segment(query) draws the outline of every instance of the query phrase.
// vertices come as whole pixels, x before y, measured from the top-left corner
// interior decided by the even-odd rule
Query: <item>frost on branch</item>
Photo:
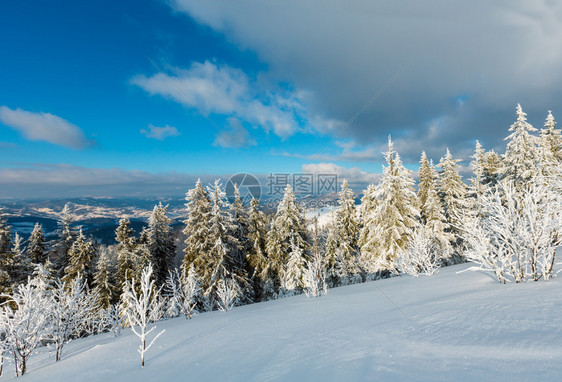
[[[240,288],[238,284],[234,279],[230,278],[224,278],[219,280],[217,290],[217,299],[218,309],[222,311],[229,311],[238,303],[241,292]]]
[[[167,315],[174,318],[180,314],[184,315],[186,319],[190,319],[195,312],[196,314],[196,305],[201,292],[199,277],[196,272],[193,264],[191,264],[188,271],[186,279],[182,281],[179,270],[170,271],[165,286],[168,299]]]
[[[555,249],[561,245],[562,220],[559,193],[555,192],[540,175],[535,181],[526,186],[523,192],[518,191],[511,181],[501,181],[497,189],[482,197],[482,216],[466,217],[463,226],[466,249],[465,254],[468,260],[478,265],[477,269],[493,271],[500,282],[531,280],[537,281],[542,277],[546,282],[554,273]]]
[[[400,254],[397,260],[397,267],[400,272],[418,277],[421,273],[430,276],[437,272],[440,266],[439,255],[439,241],[432,235],[432,231],[424,226],[422,226],[415,230],[405,248]]]
[[[17,287],[12,296],[3,296],[8,298],[8,302],[1,307],[0,314],[0,375],[1,375],[3,355],[4,351],[9,351],[14,357],[16,376],[23,375],[26,373],[28,359],[34,350],[44,338],[48,316],[44,313],[49,311],[53,302],[29,282]]]
[[[49,329],[50,339],[55,343],[56,351],[55,358],[58,362],[61,358],[64,346],[72,339],[85,335],[91,334],[91,325],[96,309],[97,295],[88,291],[86,283],[79,277],[67,284],[58,280],[55,287],[52,292],[53,300],[52,308],[49,315],[50,328]]]
[[[135,285],[135,279],[125,282],[124,301],[126,308],[126,315],[127,321],[133,332],[141,341],[138,351],[141,356],[141,366],[144,367],[145,363],[145,354],[164,331],[159,332],[147,345],[147,338],[157,327],[152,325],[152,328],[148,329],[149,324],[157,319],[161,312],[163,307],[164,301],[160,296],[160,290],[155,288],[155,281],[152,277],[153,269],[149,264],[142,272],[140,285]]]
[[[308,263],[307,261],[307,266],[303,272],[303,282],[305,286],[304,292],[308,297],[319,297],[323,294],[327,294],[327,271],[324,259],[318,251]]]

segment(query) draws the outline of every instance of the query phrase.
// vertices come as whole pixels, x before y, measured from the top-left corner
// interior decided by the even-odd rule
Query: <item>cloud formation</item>
[[[252,50],[268,65],[270,82],[286,81],[309,92],[305,99],[308,116],[320,115],[332,123],[318,124],[317,128],[331,134],[340,128],[408,62],[409,67],[340,135],[362,144],[383,144],[390,132],[405,159],[413,161],[424,148],[434,157],[441,156],[446,145],[456,152],[467,146],[472,147],[476,137],[487,147],[492,148],[499,144],[515,118],[514,109],[517,102],[521,103],[534,125],[541,125],[548,109],[562,115],[562,77],[559,70],[562,54],[562,3],[548,0],[531,2],[520,0],[454,2],[409,0],[395,2],[381,1],[349,1],[344,4],[335,0],[287,1],[275,0],[262,2],[217,0],[202,2],[194,0],[171,0],[172,7],[224,35],[227,40],[243,49]]]
[[[243,148],[256,145],[258,143],[251,136],[247,129],[245,129],[241,122],[235,118],[229,118],[229,128],[223,130],[218,132],[215,138],[214,145],[225,148]]]
[[[295,114],[302,112],[301,102],[295,94],[278,89],[274,94],[263,91],[259,83],[252,81],[243,71],[227,66],[220,66],[208,61],[202,63],[194,62],[189,69],[173,69],[171,74],[158,73],[151,76],[139,75],[132,78],[131,83],[141,88],[151,95],[158,95],[171,99],[188,107],[197,109],[205,115],[216,114],[233,117],[250,124],[273,132],[280,137],[287,138],[296,132],[300,128]]]
[[[41,112],[32,112],[20,109],[13,110],[5,106],[0,106],[0,120],[3,124],[16,130],[23,134],[25,138],[34,141],[42,141],[73,149],[82,149],[95,145],[94,141],[87,139],[82,130],[77,126],[53,114]]]
[[[320,163],[306,164],[302,166],[302,171],[306,173],[321,174],[336,174],[338,179],[338,183],[341,183],[345,178],[351,185],[364,187],[368,184],[378,182],[382,174],[370,173],[363,171],[357,167],[348,168],[327,162]]]
[[[176,127],[173,127],[168,125],[161,127],[154,126],[150,124],[147,129],[140,129],[140,133],[144,135],[148,138],[159,140],[163,140],[168,137],[172,137],[179,136],[180,134]]]
[[[115,168],[89,168],[65,164],[30,164],[7,168],[0,168],[0,198],[40,198],[90,196],[138,196],[181,195],[194,185],[199,176],[174,172],[155,174],[144,171]],[[201,177],[204,182],[211,182],[216,176]]]

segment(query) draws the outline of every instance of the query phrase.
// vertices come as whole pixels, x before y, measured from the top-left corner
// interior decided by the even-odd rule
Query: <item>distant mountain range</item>
[[[29,200],[0,200],[0,207],[7,218],[13,232],[20,234],[24,239],[28,238],[36,222],[42,224],[47,240],[54,238],[57,227],[57,222],[64,206],[67,202],[74,216],[74,227],[81,227],[86,235],[92,236],[104,244],[114,244],[114,238],[119,219],[128,217],[137,235],[146,224],[154,206],[160,202],[169,206],[168,215],[173,221],[172,228],[179,229],[186,217],[185,198],[180,196],[159,199],[160,200],[141,198],[97,198],[89,197],[69,199]],[[328,194],[319,196],[309,195],[299,198],[311,216],[310,212],[318,210],[325,211],[336,204],[337,194]],[[263,195],[260,201],[263,211],[270,214],[275,211],[278,199]]]

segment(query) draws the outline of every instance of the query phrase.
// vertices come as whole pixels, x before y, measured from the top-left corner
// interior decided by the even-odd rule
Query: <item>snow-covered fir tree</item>
[[[330,210],[330,218],[323,230],[325,235],[325,239],[323,247],[324,256],[327,273],[327,283],[329,287],[334,287],[338,285],[338,275],[336,267],[336,251],[337,247],[336,228],[336,221],[334,208]]]
[[[236,268],[244,271],[244,282],[241,286],[242,288],[242,299],[248,299],[248,302],[253,300],[255,292],[254,292],[250,278],[251,272],[253,271],[248,262],[247,254],[252,245],[248,236],[249,223],[248,218],[248,212],[242,200],[239,188],[236,183],[234,186],[234,198],[233,202],[230,206],[230,213],[233,219],[233,230],[232,234],[238,244],[233,247],[232,256]]]
[[[248,214],[242,200],[239,189],[238,184],[234,184],[234,198],[233,202],[230,206],[231,214],[233,218],[235,227],[234,228],[233,235],[239,243],[238,247],[235,249],[239,252],[234,255],[243,262],[244,254],[248,248],[247,238],[248,234]]]
[[[549,110],[544,126],[540,133],[541,146],[547,147],[558,161],[558,162],[562,162],[562,139],[561,130],[556,128],[556,122],[554,117],[551,111]]]
[[[460,159],[453,159],[453,158],[448,148],[445,155],[441,159],[438,165],[436,166],[440,168],[439,175],[438,192],[442,205],[447,224],[447,231],[457,235],[453,240],[456,242],[462,217],[467,210],[466,195],[466,186],[463,182],[459,172],[459,165]]]
[[[169,205],[164,206],[160,203],[154,207],[149,219],[147,243],[153,264],[154,273],[153,277],[157,286],[162,286],[165,282],[175,254],[175,244],[172,232],[170,226],[171,220],[166,214]]]
[[[52,288],[55,284],[55,278],[54,276],[55,272],[52,264],[48,258],[44,263],[39,263],[35,264],[32,276],[32,282],[33,286],[40,290],[44,292]]]
[[[0,293],[8,293],[10,290],[12,282],[11,277],[11,271],[14,265],[14,255],[12,251],[10,226],[9,228],[6,218],[4,216],[2,209],[0,209]]]
[[[13,254],[14,263],[11,270],[11,277],[12,283],[18,285],[27,281],[28,277],[31,277],[33,271],[33,267],[31,263],[30,258],[26,255],[26,251],[24,247],[23,238],[16,232],[14,236],[12,252]]]
[[[544,127],[540,132],[539,142],[538,140],[539,147],[540,163],[543,173],[547,177],[556,176],[557,174],[556,167],[562,163],[562,140],[561,131],[556,128],[556,122],[550,110],[549,112]]]
[[[266,229],[267,223],[265,215],[259,208],[259,199],[253,198],[250,204],[248,215],[248,231],[247,235],[248,249],[246,255],[248,264],[250,268],[250,279],[252,282],[255,298],[257,301],[270,299],[274,297],[276,288],[275,285],[275,275],[272,269],[266,253],[266,240],[267,236]]]
[[[136,251],[137,250],[134,236],[134,232],[130,224],[130,219],[124,218],[119,220],[119,224],[116,230],[117,252],[117,268],[115,284],[119,296],[122,292],[126,281],[129,281],[137,275],[137,271],[138,259]]]
[[[373,220],[374,216],[373,212],[375,208],[377,203],[376,198],[376,185],[370,183],[365,191],[364,189],[363,195],[360,206],[360,226],[359,239],[358,243],[360,248],[362,248],[367,245],[367,241],[369,240],[369,235],[370,229],[374,224]]]
[[[286,272],[289,268],[289,260],[290,254],[293,254],[292,266],[302,267],[307,259],[307,253],[308,247],[304,214],[302,208],[298,203],[292,188],[289,184],[287,184],[283,198],[278,205],[276,214],[273,218],[267,241],[267,253],[272,269],[280,280],[284,289],[288,289],[285,281],[289,279],[295,281],[295,277],[288,277]],[[302,270],[291,269],[298,274],[302,274]],[[303,258],[299,260],[295,257],[297,253]],[[294,286],[291,280],[290,287]]]
[[[94,247],[92,242],[85,237],[81,228],[77,238],[73,244],[69,252],[69,265],[65,268],[64,273],[63,281],[70,284],[73,280],[80,279],[88,284],[91,282],[92,272],[92,263],[94,252]]]
[[[375,191],[376,207],[364,217],[364,222],[368,222],[363,229],[367,230],[361,250],[361,257],[362,263],[368,273],[373,274],[380,271],[391,270],[395,267],[394,262],[400,252],[404,247],[413,230],[419,223],[419,213],[417,197],[413,187],[414,183],[409,170],[404,167],[399,155],[394,151],[392,142],[389,136],[388,150],[385,154],[387,165],[383,170],[383,176]]]
[[[212,304],[217,302],[217,294],[219,281],[231,278],[239,285],[242,290],[246,290],[249,285],[245,269],[241,268],[239,262],[234,257],[236,253],[239,243],[233,233],[236,227],[234,220],[229,210],[229,204],[226,199],[226,195],[219,180],[216,180],[212,186],[208,190],[212,200],[212,207],[209,216],[209,220],[208,237],[206,238],[212,245],[209,250],[196,258],[194,262],[195,268],[201,278],[202,286],[205,295]]]
[[[470,184],[467,193],[467,197],[471,199],[469,203],[471,208],[474,209],[474,206],[485,191],[484,169],[485,167],[485,151],[479,141],[477,139],[474,153],[470,165],[472,169],[473,176],[470,180]]]
[[[57,231],[58,239],[54,246],[56,257],[55,266],[60,277],[62,277],[66,268],[69,264],[70,258],[70,251],[75,240],[76,235],[72,226],[72,224],[74,217],[70,210],[69,204],[67,202],[61,212],[59,220],[57,223],[58,227]]]
[[[47,259],[45,240],[42,225],[38,223],[36,223],[29,239],[27,249],[27,254],[33,264],[44,264]]]
[[[307,259],[306,259],[302,248],[297,245],[293,238],[290,247],[286,266],[282,274],[281,283],[280,295],[285,296],[289,296],[302,293],[304,286],[304,279],[303,279],[305,271]]]
[[[452,249],[450,243],[453,239],[452,235],[446,231],[447,226],[442,204],[437,192],[437,186],[438,176],[432,162],[428,160],[424,151],[420,161],[420,172],[419,179],[418,198],[420,205],[420,216],[421,222],[426,231],[431,233],[436,241],[436,248],[439,258],[445,258],[449,256]]]
[[[319,297],[323,294],[327,294],[328,283],[326,261],[319,248],[318,223],[318,219],[314,219],[314,240],[311,259],[308,261],[304,270],[303,278],[304,290],[307,297]]]
[[[501,171],[502,178],[510,179],[514,181],[518,189],[523,190],[536,174],[538,165],[539,155],[537,146],[538,140],[533,134],[537,129],[527,122],[526,113],[524,113],[519,103],[516,109],[517,118],[516,122],[512,124],[509,130],[512,133],[504,139],[508,141],[503,159]]]
[[[359,247],[358,243],[359,237],[359,223],[355,206],[355,200],[353,192],[349,187],[347,180],[344,180],[339,194],[338,205],[335,215],[335,226],[333,235],[335,248],[329,248],[330,252],[334,252],[332,276],[335,276],[336,280],[332,280],[332,284],[337,285],[344,285],[361,281],[361,272],[359,264]],[[328,246],[333,247],[332,242]]]
[[[94,287],[94,291],[98,298],[98,309],[108,309],[113,302],[115,302],[115,286],[113,285],[112,274],[110,267],[108,255],[108,251],[104,249],[100,251],[100,254],[97,263],[93,281]]]
[[[211,211],[211,202],[207,191],[203,186],[199,179],[194,188],[188,191],[186,195],[186,203],[188,218],[184,221],[185,225],[183,233],[187,237],[185,241],[185,254],[182,266],[182,278],[185,280],[191,264],[195,264],[196,270],[200,275],[205,265],[204,261],[197,260],[204,258],[212,248],[212,243],[210,242],[209,229],[209,223]]]
[[[493,150],[484,153],[483,164],[483,184],[487,186],[492,187],[496,185],[501,175],[502,160],[500,155]]]

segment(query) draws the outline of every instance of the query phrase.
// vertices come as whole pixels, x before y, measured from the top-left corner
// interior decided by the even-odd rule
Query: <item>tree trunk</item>
[[[144,367],[145,365],[145,359],[144,355],[146,346],[146,342],[144,338],[142,341],[141,364],[141,366]]]
[[[23,376],[25,374],[26,370],[26,357],[22,357],[21,362],[21,376]]]
[[[57,344],[56,349],[56,356],[55,360],[57,363],[60,359],[60,356],[62,351],[62,347]]]
[[[13,354],[14,352],[14,361],[16,376],[17,378],[19,375],[19,368],[17,356],[14,350]]]
[[[552,274],[554,266],[555,260],[556,250],[555,248],[553,255],[551,265],[548,272],[549,276]]]

